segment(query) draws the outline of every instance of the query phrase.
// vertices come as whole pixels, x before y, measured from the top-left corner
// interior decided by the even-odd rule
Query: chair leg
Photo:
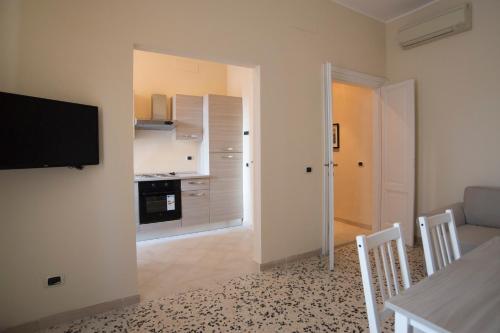
[[[395,333],[411,333],[414,331],[413,330],[409,323],[409,318],[404,315],[400,313],[396,312],[395,315]]]

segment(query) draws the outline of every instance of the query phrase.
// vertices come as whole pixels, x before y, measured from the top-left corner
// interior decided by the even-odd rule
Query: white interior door
[[[324,66],[324,129],[325,133],[324,152],[323,192],[323,219],[323,238],[322,251],[323,255],[329,254],[329,269],[334,270],[334,196],[333,162],[332,121],[333,117],[332,110],[332,68],[330,63],[326,63]]]
[[[381,104],[381,229],[390,228],[395,221],[401,223],[406,244],[412,246],[414,233],[414,198],[415,176],[415,80],[410,80],[385,86],[380,89]]]

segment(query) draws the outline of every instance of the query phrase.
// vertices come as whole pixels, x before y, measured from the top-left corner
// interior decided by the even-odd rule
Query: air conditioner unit
[[[469,30],[472,28],[472,22],[471,5],[467,3],[457,7],[456,7],[430,19],[419,23],[406,26],[400,29],[399,34],[399,43],[403,49],[407,49],[445,37]]]

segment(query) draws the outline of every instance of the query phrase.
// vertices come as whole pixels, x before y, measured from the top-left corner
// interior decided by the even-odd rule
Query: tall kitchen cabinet
[[[204,96],[203,103],[204,138],[203,140],[201,169],[210,174],[210,223],[229,222],[242,222],[243,216],[243,121],[242,98],[238,97],[215,95]]]

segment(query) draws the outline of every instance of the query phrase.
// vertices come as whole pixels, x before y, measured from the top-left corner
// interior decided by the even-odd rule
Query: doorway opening
[[[322,253],[329,256],[328,264],[330,270],[334,270],[335,238],[337,221],[351,226],[366,227],[366,230],[356,230],[366,234],[390,227],[394,223],[400,223],[406,244],[413,246],[414,236],[415,154],[415,81],[411,79],[398,83],[386,84],[385,79],[333,66],[329,63],[325,63],[323,72],[324,120],[324,161],[323,184],[323,232]],[[364,105],[357,98],[355,104],[358,109],[370,109],[368,96],[372,95],[371,104],[371,142],[371,170],[362,176],[357,168],[367,167],[364,160],[370,161],[368,144],[365,148],[364,152],[344,161],[352,172],[360,178],[354,179],[351,173],[350,182],[340,179],[340,192],[336,191],[336,168],[342,168],[341,164],[336,162],[336,157],[345,145],[343,137],[342,124],[333,121],[342,115],[337,116],[335,97],[335,84],[345,84],[358,87],[359,92],[366,88]],[[363,186],[368,189],[371,182],[371,191],[365,197],[372,196],[371,205],[368,199],[360,210],[359,199],[363,196],[347,186],[356,187],[356,182],[369,179],[371,174],[372,179]],[[357,206],[350,203],[345,207],[342,196],[348,197],[354,193],[358,199]],[[341,207],[341,214],[353,216],[353,220],[335,214],[337,202]],[[337,105],[342,109],[342,103],[347,103],[350,99],[338,94],[340,101]],[[353,142],[357,141],[351,135],[354,130],[348,126],[347,138]],[[346,213],[346,208],[357,209],[357,214]],[[344,172],[339,171],[341,177],[349,174],[344,165]],[[347,151],[347,155],[357,151],[353,146],[351,151]],[[371,215],[371,220],[366,224],[366,219]],[[339,143],[336,153],[334,146]],[[342,193],[342,188],[350,190]],[[342,155],[337,156],[342,161]],[[358,134],[359,137],[367,133]]]
[[[148,299],[160,297],[188,289],[206,287],[241,274],[258,271],[260,256],[260,209],[260,174],[259,91],[259,68],[239,66],[154,52],[140,48],[133,50],[134,141],[134,174],[138,276],[139,290],[142,298]]]
[[[332,88],[333,152],[335,182],[334,191],[334,243],[336,248],[354,242],[357,235],[371,233],[373,228],[374,192],[374,168],[373,164],[374,154],[373,136],[374,116],[374,90],[368,87],[333,81]]]

